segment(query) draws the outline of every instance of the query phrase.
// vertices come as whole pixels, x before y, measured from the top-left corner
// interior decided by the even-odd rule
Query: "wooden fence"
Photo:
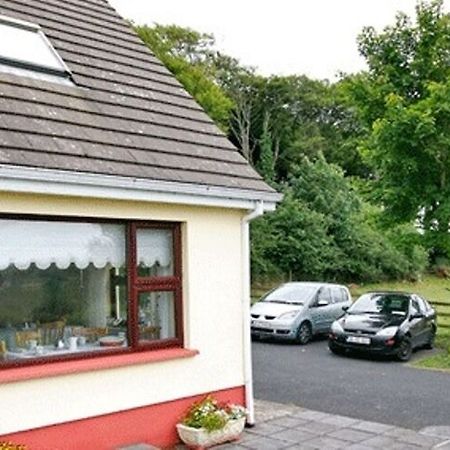
[[[431,303],[436,310],[437,311],[438,325],[439,327],[444,328],[450,328],[450,303],[445,302],[433,301]]]

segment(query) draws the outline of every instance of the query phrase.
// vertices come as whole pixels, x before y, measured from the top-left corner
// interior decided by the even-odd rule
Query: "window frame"
[[[127,330],[128,346],[121,348],[106,348],[100,352],[78,352],[74,354],[68,353],[56,356],[36,356],[36,358],[9,360],[0,361],[0,371],[5,369],[77,360],[105,358],[114,355],[128,355],[155,350],[184,348],[184,334],[182,278],[182,222],[105,218],[101,217],[59,216],[51,216],[36,214],[10,214],[0,213],[0,220],[7,219],[30,221],[45,221],[83,223],[111,223],[125,226],[125,234],[127,290],[128,301],[127,310]],[[175,311],[175,338],[157,340],[139,344],[138,304],[138,296],[140,292],[150,292],[153,291],[166,291],[174,293]],[[173,243],[174,272],[173,276],[147,277],[137,277],[137,270],[136,261],[137,257],[136,232],[138,228],[157,229],[172,229]]]
[[[21,20],[0,14],[0,24],[14,28],[23,30],[35,33],[42,41],[49,51],[57,60],[61,68],[53,67],[43,64],[27,61],[23,59],[6,57],[0,55],[0,64],[28,71],[51,75],[72,81],[72,73],[67,65],[55,49],[39,25],[34,23]]]
[[[138,314],[138,298],[140,293],[151,292],[173,292],[174,296],[175,318],[175,338],[171,338],[147,343],[139,343],[139,326],[136,322],[131,325],[130,343],[135,345],[137,349],[142,349],[163,348],[182,345],[183,341],[182,287],[181,244],[181,227],[179,223],[171,222],[156,222],[134,221],[129,223],[129,239],[127,247],[129,251],[128,258],[128,285],[130,300],[128,314],[132,321],[136,321]],[[158,276],[142,277],[138,276],[137,255],[137,233],[138,229],[163,229],[172,231],[172,249],[174,273],[168,276]]]

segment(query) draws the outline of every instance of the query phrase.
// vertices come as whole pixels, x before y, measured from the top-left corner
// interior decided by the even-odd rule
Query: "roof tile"
[[[270,193],[274,192],[251,167],[194,100],[154,55],[145,47],[123,19],[104,0],[0,0],[0,14],[40,24],[44,32],[73,73],[74,87],[37,79],[0,72],[0,164],[34,167],[195,184]]]

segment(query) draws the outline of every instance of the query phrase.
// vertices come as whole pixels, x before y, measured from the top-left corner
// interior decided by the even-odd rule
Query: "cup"
[[[86,337],[84,336],[79,336],[78,339],[78,345],[82,346],[86,345]]]
[[[32,340],[28,340],[27,345],[28,343],[28,349],[32,351],[35,351],[37,346],[37,340],[35,339],[30,339]]]
[[[68,340],[69,344],[69,350],[71,351],[75,351],[77,348],[78,337],[74,336],[71,337],[70,336]]]
[[[35,353],[38,355],[42,355],[44,352],[44,347],[41,345],[37,345],[35,348]]]

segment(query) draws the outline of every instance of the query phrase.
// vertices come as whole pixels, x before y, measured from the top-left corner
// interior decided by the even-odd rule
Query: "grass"
[[[366,292],[380,290],[389,290],[411,292],[422,296],[432,303],[435,302],[440,302],[448,304],[448,306],[436,306],[438,317],[438,331],[436,339],[436,348],[441,350],[438,354],[418,360],[413,365],[417,367],[450,370],[450,317],[439,316],[439,313],[450,313],[450,280],[426,274],[420,282],[408,282],[400,281],[363,284],[358,285],[354,284],[349,286],[352,295],[355,300],[362,294]],[[281,283],[275,282],[274,283],[256,284],[252,287],[252,299],[257,300],[266,292]],[[448,325],[448,327],[441,326]]]

